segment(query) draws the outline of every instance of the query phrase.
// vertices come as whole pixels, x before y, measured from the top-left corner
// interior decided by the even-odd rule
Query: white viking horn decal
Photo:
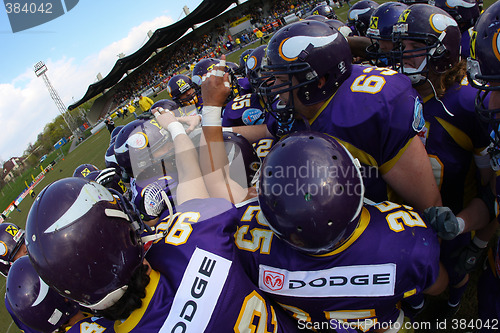
[[[338,32],[328,36],[315,37],[309,36],[296,36],[286,39],[281,43],[279,51],[280,51],[280,56],[287,61],[292,61],[296,60],[300,53],[304,50],[311,44],[315,47],[322,47],[331,43],[338,37]]]

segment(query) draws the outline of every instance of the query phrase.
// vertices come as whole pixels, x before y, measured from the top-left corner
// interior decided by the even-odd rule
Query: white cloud
[[[35,76],[32,68],[27,68],[25,72],[18,76],[9,84],[0,84],[0,122],[2,126],[0,133],[0,160],[5,160],[15,156],[21,156],[29,143],[34,143],[39,133],[44,129],[45,125],[53,120],[60,113],[52,99],[42,79]],[[63,103],[67,106],[83,97],[89,85],[96,82],[96,75],[100,72],[104,77],[109,73],[118,59],[117,55],[122,52],[127,56],[138,50],[147,40],[147,32],[172,24],[172,18],[165,16],[160,16],[151,21],[145,22],[131,29],[126,37],[109,45],[96,54],[89,55],[79,64],[74,57],[63,56],[58,59],[46,59],[45,63],[48,69],[47,75],[51,83],[59,95]]]

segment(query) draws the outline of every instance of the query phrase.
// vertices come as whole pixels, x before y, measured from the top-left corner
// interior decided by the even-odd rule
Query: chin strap
[[[436,91],[433,84],[429,79],[428,81],[431,86],[435,99],[441,104],[444,109],[446,113],[453,117],[455,115],[449,111],[446,107],[445,105],[437,95]]]

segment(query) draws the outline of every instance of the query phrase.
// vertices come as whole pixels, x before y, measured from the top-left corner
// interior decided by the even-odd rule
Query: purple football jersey
[[[253,143],[252,144],[253,147],[261,161],[263,161],[265,157],[266,157],[270,150],[278,140],[279,139],[277,139],[273,137],[267,137],[265,138],[259,139],[259,140]]]
[[[461,52],[460,52],[462,59],[467,59],[470,55],[470,43],[471,41],[470,34],[473,28],[469,28],[471,29],[465,31],[462,33],[461,42]]]
[[[251,94],[249,93],[244,95],[238,96],[229,102],[224,108],[223,113],[222,126],[229,127],[264,124],[265,118],[265,113],[264,108],[257,94]]]
[[[463,85],[457,83],[449,88],[441,100],[446,107],[446,111],[441,103],[432,96],[425,98],[423,111],[425,119],[425,125],[420,135],[429,156],[438,187],[442,196],[443,206],[448,206],[456,213],[460,212],[469,201],[477,195],[479,180],[477,176],[477,169],[474,163],[474,155],[485,154],[490,141],[488,136],[479,121],[474,109],[477,90],[467,84]]]
[[[157,288],[161,288],[162,296],[150,304],[153,314],[144,313],[149,319],[144,319],[144,325],[152,325],[151,321],[157,321],[163,332],[171,332],[179,328],[184,332],[220,332],[247,331],[251,326],[258,330],[273,332],[298,332],[297,323],[252,283],[238,260],[233,236],[237,228],[238,215],[235,206],[223,199],[194,199],[177,206],[173,219],[169,222],[169,216],[162,215],[155,231],[166,235],[153,244],[147,254],[146,258],[154,269],[162,274]],[[136,326],[138,332],[144,329]]]
[[[412,88],[410,80],[406,76],[386,68],[381,68],[353,65],[351,76],[343,82],[334,95],[325,103],[316,116],[307,123],[300,119],[294,121],[291,131],[304,130],[308,129],[328,134],[334,137],[346,147],[354,157],[358,158],[362,165],[362,172],[366,189],[366,197],[376,202],[380,202],[391,198],[386,183],[380,176],[389,171],[402,155],[409,143],[418,133],[422,128],[424,123],[421,105],[417,92]],[[276,121],[269,121],[268,126],[269,130],[274,136],[277,130]]]
[[[418,213],[408,207],[388,202],[383,202],[374,206],[365,205],[358,223],[350,227],[353,232],[332,252],[326,254],[311,256],[293,249],[273,234],[260,210],[257,200],[253,199],[237,205],[240,215],[240,225],[235,236],[235,242],[239,250],[240,257],[253,281],[272,298],[289,311],[297,318],[314,322],[326,322],[349,323],[364,331],[377,328],[375,322],[401,322],[402,314],[398,308],[397,303],[404,298],[421,292],[433,284],[439,274],[439,244],[435,233],[427,226]]]

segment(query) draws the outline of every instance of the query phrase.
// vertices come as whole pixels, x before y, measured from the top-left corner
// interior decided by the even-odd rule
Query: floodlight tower
[[[67,109],[63,103],[57,92],[50,82],[46,74],[47,70],[48,70],[45,64],[41,61],[40,61],[34,65],[34,70],[37,77],[42,77],[51,97],[55,103],[66,124],[76,139],[78,137],[70,123],[66,117],[65,113]],[[70,122],[72,120],[71,116],[68,113],[69,118]]]

